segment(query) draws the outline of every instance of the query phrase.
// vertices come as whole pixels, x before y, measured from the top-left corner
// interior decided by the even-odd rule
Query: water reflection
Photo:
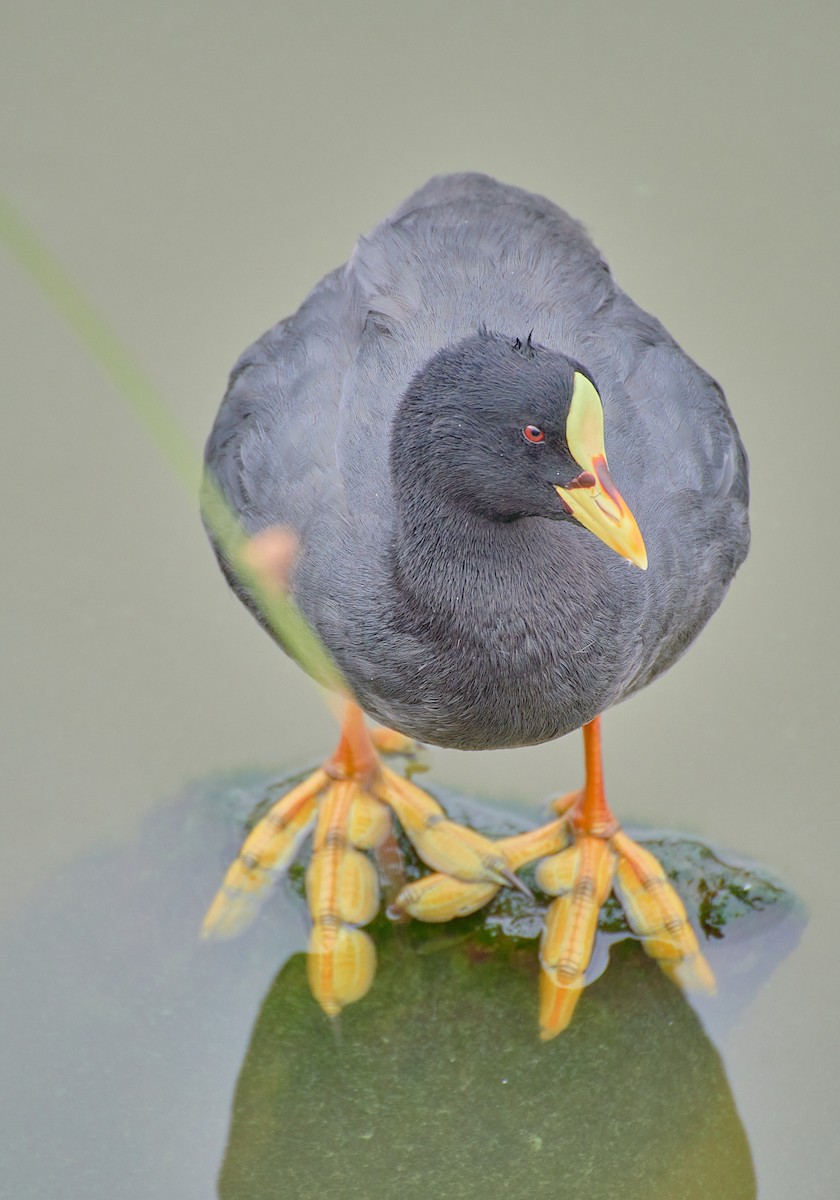
[[[795,941],[802,924],[787,895],[726,927],[724,937],[706,943],[722,994],[695,1012],[632,942],[615,944],[609,971],[586,992],[570,1031],[547,1045],[537,1039],[534,942],[486,938],[475,921],[433,929],[376,923],[379,971],[369,996],[343,1013],[338,1039],[308,992],[300,950],[305,942],[305,906],[294,894],[278,895],[246,935],[226,945],[200,943],[200,919],[266,780],[254,777],[210,781],[155,811],[130,843],[89,854],[67,867],[0,938],[12,985],[2,994],[14,1036],[3,1048],[4,1177],[15,1200],[57,1195],[146,1200],[150,1194],[204,1200],[218,1189],[225,1200],[273,1196],[452,1196],[749,1196],[755,1193],[749,1149],[715,1044]]]

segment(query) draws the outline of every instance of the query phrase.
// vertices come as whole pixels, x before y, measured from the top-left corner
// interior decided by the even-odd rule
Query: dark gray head
[[[530,337],[511,337],[483,331],[439,352],[414,376],[398,408],[392,432],[391,465],[398,505],[414,507],[422,495],[437,506],[459,509],[494,523],[535,516],[556,520],[576,519],[619,553],[644,567],[647,559],[637,525],[609,475],[604,447],[603,411],[595,384],[584,367],[564,354],[532,343]]]
[[[441,491],[443,497],[490,520],[507,520],[532,515],[561,518],[566,515],[554,487],[570,482],[581,470],[569,451],[565,435],[576,370],[583,369],[566,356],[531,343],[528,338],[508,338],[483,331],[435,355],[413,379],[406,392],[395,421],[392,445],[392,469],[397,480],[407,471],[416,476],[418,470]]]

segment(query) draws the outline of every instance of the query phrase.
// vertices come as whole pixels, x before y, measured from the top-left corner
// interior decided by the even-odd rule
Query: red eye
[[[524,439],[533,444],[538,444],[544,442],[546,435],[544,430],[534,425],[527,425],[522,431]]]

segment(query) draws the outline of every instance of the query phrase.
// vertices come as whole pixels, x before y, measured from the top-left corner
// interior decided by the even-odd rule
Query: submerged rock
[[[378,971],[370,993],[330,1023],[309,994],[303,957],[297,954],[279,972],[262,1006],[238,1082],[220,1185],[221,1197],[365,1198],[468,1200],[492,1196],[639,1200],[663,1197],[745,1200],[756,1193],[751,1152],[718,1054],[689,1002],[630,937],[617,904],[602,914],[602,941],[610,946],[610,968],[586,991],[570,1028],[553,1042],[540,1043],[537,1027],[537,938],[546,901],[504,889],[482,912],[442,926],[391,923],[382,915],[368,929],[377,945]],[[729,935],[780,924],[796,909],[793,897],[760,870],[728,865],[705,845],[660,837],[650,844],[678,886],[713,963]],[[440,797],[450,814],[495,837],[516,832],[526,823],[448,794]],[[408,878],[426,870],[403,843]],[[731,997],[715,1002],[742,1005],[747,999],[743,978]]]

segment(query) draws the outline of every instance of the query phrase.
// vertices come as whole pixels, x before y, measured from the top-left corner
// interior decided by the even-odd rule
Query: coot
[[[537,885],[552,896],[541,944],[541,1029],[546,1038],[566,1027],[584,982],[601,906],[613,888],[648,951],[681,986],[711,988],[713,981],[679,899],[656,860],[621,831],[603,795],[599,714],[653,680],[679,657],[719,605],[748,545],[746,457],[721,389],[622,289],[580,225],[548,200],[475,173],[435,177],[357,244],[349,262],[320,281],[295,315],[277,324],[239,358],[206,448],[205,515],[223,567],[246,604],[263,615],[249,578],[291,599],[337,664],[347,708],[339,748],[325,766],[278,801],[251,833],[205,919],[205,933],[224,937],[242,927],[267,888],[315,826],[307,886],[313,922],[308,958],[313,992],[329,1015],[364,994],[374,977],[373,945],[359,926],[373,918],[380,900],[377,869],[396,863],[392,813],[434,873],[402,889],[391,911],[441,921],[475,910],[538,857]],[[382,763],[376,750],[402,749],[407,738],[466,750],[532,745],[582,728],[585,737],[584,789],[557,802],[555,820],[530,834],[497,843],[450,821],[432,797]],[[210,498],[221,494],[247,536],[248,576],[214,535]],[[385,728],[368,732],[362,709]]]

